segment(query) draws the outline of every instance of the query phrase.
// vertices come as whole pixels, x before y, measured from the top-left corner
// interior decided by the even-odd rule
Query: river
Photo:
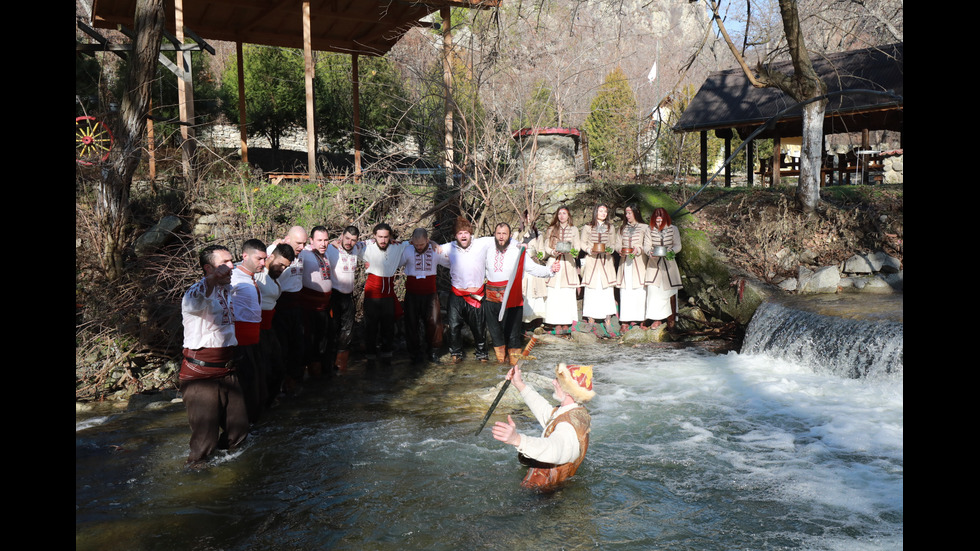
[[[210,469],[198,472],[183,469],[189,433],[182,404],[76,419],[76,548],[229,550],[354,549],[730,549],[891,550],[903,548],[903,380],[901,371],[872,378],[849,378],[764,354],[712,354],[693,349],[658,349],[600,345],[574,348],[540,344],[526,371],[548,377],[556,361],[595,364],[595,399],[587,405],[593,417],[591,448],[580,470],[564,489],[547,496],[520,489],[523,473],[513,448],[493,440],[488,427],[477,438],[474,434],[504,368],[472,362],[433,366],[417,372],[397,364],[390,374],[365,373],[359,365],[349,375],[313,381],[259,422],[243,450],[219,456]],[[512,412],[520,430],[537,435],[540,429],[526,411],[505,400],[490,423]]]

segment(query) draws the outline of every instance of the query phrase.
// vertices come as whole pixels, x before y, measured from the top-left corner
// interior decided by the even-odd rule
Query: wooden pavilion
[[[862,132],[862,151],[869,151],[868,134],[870,130],[903,131],[903,42],[890,45],[812,57],[814,68],[827,85],[829,98],[824,123],[824,136],[840,133]],[[730,156],[733,129],[744,140],[761,126],[768,124],[773,117],[794,105],[794,100],[777,88],[754,88],[741,69],[737,68],[713,73],[707,79],[673,128],[677,132],[701,132],[701,183],[707,182],[707,131],[714,130],[717,137],[725,139],[725,157]],[[773,138],[775,155],[770,163],[763,163],[763,176],[771,174],[775,177],[798,175],[798,167],[780,167],[780,139],[802,136],[802,109],[798,108],[781,115],[755,138]],[[834,160],[825,155],[823,176],[837,170],[842,175],[863,168],[839,158],[837,167],[826,166]],[[793,72],[792,62],[773,63],[773,69],[789,74]],[[750,142],[747,146],[747,167],[753,167],[753,147]],[[731,185],[730,169],[725,166],[726,187]],[[748,171],[748,185],[752,185],[754,172]],[[859,162],[867,163],[870,156],[864,156]]]
[[[355,173],[360,175],[360,147],[358,69],[358,56],[383,56],[412,27],[432,27],[424,18],[438,11],[444,21],[450,21],[450,9],[456,7],[487,9],[499,6],[500,0],[188,0],[163,0],[168,17],[165,27],[183,55],[183,63],[178,63],[179,87],[182,129],[185,141],[193,143],[193,102],[190,69],[190,50],[201,48],[185,45],[185,35],[199,43],[203,40],[219,40],[236,42],[238,55],[239,99],[243,160],[247,160],[247,145],[245,129],[242,44],[246,43],[303,49],[305,61],[309,177],[316,177],[312,82],[314,66],[312,59],[312,50],[346,53],[352,56],[355,160]],[[116,28],[121,25],[132,28],[137,0],[94,0],[92,22],[95,28]],[[444,56],[444,68],[447,91],[446,110],[446,149],[447,177],[451,182],[452,138],[451,84],[448,56]],[[451,29],[446,25],[442,27],[444,55],[452,46]]]

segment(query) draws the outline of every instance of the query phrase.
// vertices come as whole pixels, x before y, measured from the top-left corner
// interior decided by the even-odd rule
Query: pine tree
[[[618,67],[607,75],[590,105],[590,112],[584,125],[588,135],[590,156],[594,167],[613,173],[625,173],[631,170],[637,159],[638,138],[637,127],[637,105],[635,96],[621,68]]]

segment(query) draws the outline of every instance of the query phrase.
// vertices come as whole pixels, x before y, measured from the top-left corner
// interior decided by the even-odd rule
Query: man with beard
[[[243,443],[248,434],[249,420],[244,398],[236,370],[237,343],[231,296],[231,278],[234,267],[231,253],[224,246],[212,245],[202,250],[198,259],[205,276],[189,288],[182,299],[183,355],[179,376],[180,388],[186,408],[191,429],[190,452],[187,461],[188,466],[195,468],[202,467],[210,455],[218,448],[234,449]]]
[[[427,229],[417,228],[413,233],[410,241],[411,247],[405,248],[400,265],[404,266],[405,279],[405,291],[404,302],[406,343],[413,364],[418,364],[426,360],[437,361],[437,351],[442,345],[443,326],[440,315],[440,305],[436,287],[437,266],[450,267],[448,260],[431,247]]]
[[[583,460],[588,448],[591,420],[589,412],[581,405],[596,396],[592,386],[593,371],[590,365],[567,365],[559,362],[555,371],[556,378],[552,380],[553,397],[560,402],[558,407],[552,407],[549,402],[523,381],[520,365],[513,366],[507,375],[535,417],[544,429],[541,437],[533,437],[517,432],[515,423],[509,414],[506,423],[497,421],[492,429],[493,438],[517,447],[519,462],[530,467],[522,483],[522,487],[543,492],[550,492],[558,489],[563,482],[574,475]]]
[[[267,397],[265,406],[270,408],[278,397],[285,375],[284,353],[277,334],[273,329],[272,322],[275,315],[277,302],[281,293],[279,278],[296,257],[293,248],[286,244],[278,244],[266,258],[265,270],[256,274],[254,279],[258,287],[261,302],[260,349],[266,368]]]
[[[266,369],[259,350],[260,326],[262,321],[260,291],[255,279],[256,274],[264,269],[267,257],[265,244],[257,239],[249,239],[242,246],[242,262],[237,264],[231,275],[231,297],[234,307],[235,333],[241,360],[236,367],[243,392],[250,422],[254,423],[258,421],[267,398],[265,380]]]
[[[347,370],[355,316],[355,303],[353,294],[357,272],[357,263],[366,246],[365,242],[358,242],[359,230],[353,226],[349,226],[344,229],[340,238],[328,244],[326,255],[332,268],[331,275],[333,290],[330,305],[334,329],[334,344],[336,351],[334,368],[342,372]]]
[[[365,324],[365,335],[366,353],[369,361],[373,361],[378,352],[383,359],[392,358],[393,348],[393,338],[395,327],[395,303],[394,276],[399,266],[405,248],[409,246],[409,242],[392,243],[392,229],[387,223],[379,223],[373,228],[374,240],[368,242],[362,254],[368,277],[365,286],[363,305]]]
[[[505,223],[499,223],[495,229],[495,246],[486,251],[486,299],[483,307],[487,326],[492,340],[497,361],[504,364],[507,360],[505,353],[509,353],[511,365],[515,365],[521,354],[522,342],[523,296],[522,295],[524,273],[537,277],[552,277],[559,267],[555,262],[548,267],[535,263],[524,247],[511,240],[511,227]],[[504,296],[509,281],[513,278],[511,289],[505,305]],[[501,309],[505,309],[501,320]]]
[[[323,226],[317,226],[311,229],[311,245],[309,249],[305,249],[299,254],[303,264],[303,285],[300,296],[303,313],[304,350],[306,354],[306,364],[311,377],[321,376],[324,363],[330,364],[330,304],[332,289],[331,265],[326,255],[329,238],[327,229]]]
[[[454,364],[463,360],[461,331],[464,323],[471,329],[475,343],[475,359],[484,362],[488,361],[488,354],[486,344],[486,322],[481,306],[484,296],[485,266],[487,249],[493,246],[494,238],[489,236],[473,240],[473,225],[463,217],[458,217],[455,226],[455,241],[444,247],[443,252],[450,264],[452,292],[449,296],[448,313],[448,327],[449,349]]]
[[[301,307],[300,293],[303,287],[303,260],[300,254],[308,242],[308,234],[302,226],[292,226],[283,240],[278,240],[266,251],[271,254],[273,248],[283,243],[293,249],[295,258],[288,268],[283,271],[277,280],[282,290],[276,306],[276,315],[273,321],[273,326],[279,338],[280,343],[284,351],[286,372],[283,383],[285,392],[294,392],[303,378],[305,362],[304,362],[303,313]]]

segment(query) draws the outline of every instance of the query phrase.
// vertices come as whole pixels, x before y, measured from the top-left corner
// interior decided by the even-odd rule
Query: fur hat
[[[556,368],[556,377],[562,389],[572,397],[577,402],[586,402],[590,400],[596,395],[592,389],[593,365],[567,365],[564,363],[559,363]]]
[[[473,234],[473,227],[471,223],[465,217],[459,216],[456,220],[454,234],[463,231],[470,232],[468,233]]]

